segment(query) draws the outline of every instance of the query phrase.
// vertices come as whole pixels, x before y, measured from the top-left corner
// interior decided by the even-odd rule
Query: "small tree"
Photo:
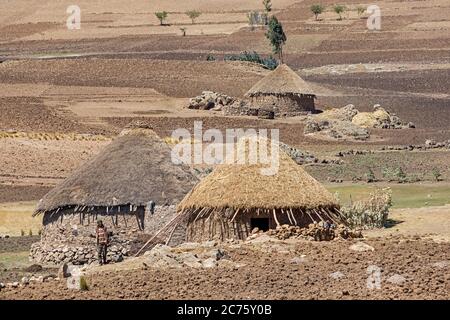
[[[441,181],[441,177],[442,175],[439,169],[437,168],[433,168],[432,173],[433,176],[436,182]]]
[[[271,0],[263,0],[263,4],[266,12],[267,14],[271,12],[272,10],[272,5]]]
[[[196,10],[190,10],[192,11],[188,11],[185,13],[191,20],[193,25],[195,23],[195,19],[197,19],[201,14],[202,13]]]
[[[187,28],[185,27],[180,27],[180,29],[182,33],[183,38],[185,35],[186,37],[186,32]]]
[[[287,38],[283,30],[282,24],[281,24],[275,16],[271,16],[268,25],[268,30],[266,34],[266,36],[269,40],[272,47],[272,50],[274,54],[278,54],[279,55],[279,59],[283,64],[283,46],[286,42]]]
[[[342,13],[345,11],[346,7],[342,5],[335,5],[334,8],[335,14],[336,12],[339,16],[339,19],[337,20],[342,20]]]
[[[358,6],[357,9],[357,13],[359,17],[363,16],[361,15],[365,13],[366,9],[364,7],[360,6]]]
[[[365,176],[366,176],[366,181],[369,183],[375,182],[376,180],[375,174],[374,173],[372,169],[370,168],[368,168],[368,171]]]
[[[313,13],[315,16],[315,20],[317,21],[318,19],[318,15],[323,13],[323,12],[325,8],[323,5],[319,4],[315,4],[311,6],[310,9]]]
[[[394,172],[394,176],[399,183],[403,183],[406,182],[407,178],[407,176],[405,172],[404,172],[402,167],[397,167]]]
[[[163,25],[164,24],[164,20],[167,18],[168,14],[166,11],[161,11],[163,12],[156,12],[155,15],[158,19],[160,21],[160,25]]]

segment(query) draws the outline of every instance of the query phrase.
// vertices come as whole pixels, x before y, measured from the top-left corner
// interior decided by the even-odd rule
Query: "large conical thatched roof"
[[[301,95],[299,94],[308,95],[314,95],[314,94],[305,81],[286,64],[280,64],[277,68],[255,84],[245,95],[249,97],[259,95],[277,95],[292,94]]]
[[[151,129],[140,123],[126,129],[110,144],[106,147],[95,157],[77,170],[45,196],[38,205],[36,213],[51,211],[74,206],[78,208],[89,207],[112,207],[123,205],[144,206],[151,200],[155,201],[156,205],[176,204],[188,193],[198,180],[188,171],[187,167],[173,164],[171,160],[171,150]]]
[[[222,210],[229,208],[244,210],[261,209],[287,209],[312,210],[321,208],[326,209],[334,209],[339,207],[333,195],[329,192],[300,166],[295,163],[287,154],[279,149],[279,163],[278,172],[274,175],[265,175],[261,174],[261,168],[268,168],[266,164],[220,164],[188,194],[178,206],[178,210],[195,210],[203,208]]]

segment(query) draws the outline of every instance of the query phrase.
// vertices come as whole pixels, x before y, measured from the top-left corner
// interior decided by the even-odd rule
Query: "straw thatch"
[[[321,184],[307,173],[302,167],[298,165],[286,154],[280,150],[280,160],[278,173],[274,175],[265,175],[261,174],[260,168],[268,167],[264,164],[225,164],[219,165],[188,194],[178,206],[179,210],[205,208],[224,209],[228,208],[239,209],[255,209],[259,208],[268,209],[295,208],[305,210],[319,208],[333,208],[338,206],[332,194],[325,189]]]
[[[126,206],[121,210],[136,211],[136,207],[143,207],[150,201],[154,201],[158,205],[170,205],[178,203],[196,183],[197,179],[183,166],[173,164],[171,160],[171,150],[149,127],[141,123],[137,123],[124,130],[121,135],[117,138],[95,157],[77,170],[47,194],[38,204],[35,214],[44,213],[56,213],[61,210],[69,209],[73,212],[88,212],[98,208],[110,208],[105,213],[112,212],[121,206]]]
[[[315,96],[315,95],[306,82],[286,64],[280,64],[277,68],[255,84],[246,94],[247,97],[252,97],[260,95],[308,95]]]
[[[339,206],[333,196],[321,184],[308,174],[285,153],[278,149],[279,157],[278,173],[271,175],[265,175],[261,173],[261,168],[267,168],[268,164],[242,164],[226,162],[216,167],[214,171],[202,180],[183,200],[178,206],[179,214],[188,216],[187,241],[222,240],[230,238],[244,239],[250,234],[255,219],[266,219],[270,229],[285,224],[304,226],[317,221],[340,223]]]

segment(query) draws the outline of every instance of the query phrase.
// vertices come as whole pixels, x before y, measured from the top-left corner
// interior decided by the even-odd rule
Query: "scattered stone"
[[[349,249],[354,251],[361,252],[370,251],[374,251],[374,248],[371,246],[363,242],[357,242],[357,243],[350,246]]]
[[[28,277],[22,277],[21,282],[23,284],[28,284],[30,282]]]
[[[329,275],[332,279],[337,280],[338,280],[345,277],[345,276],[342,272],[338,271],[334,272]]]
[[[276,238],[280,240],[285,240],[291,238],[303,238],[307,240],[314,241],[330,241],[336,239],[345,239],[362,238],[361,231],[357,230],[352,230],[342,225],[336,226],[333,224],[326,226],[322,222],[318,223],[312,223],[307,227],[303,227],[288,225],[283,225],[274,229],[269,230],[265,233],[268,235]]]
[[[440,269],[448,268],[446,267],[450,266],[450,262],[448,261],[440,261],[438,262],[437,262],[430,264],[434,267],[436,267]]]
[[[386,280],[388,282],[397,285],[402,285],[405,281],[406,283],[406,278],[398,274],[394,274]]]
[[[296,148],[280,142],[279,145],[280,145],[280,149],[287,153],[296,163],[302,165],[302,164],[311,163],[316,163],[320,161],[315,157],[315,156],[300,150]]]
[[[302,255],[299,257],[295,257],[290,260],[291,263],[294,264],[302,264],[306,262],[307,262],[306,255]]]
[[[436,141],[432,139],[429,139],[425,141],[425,146],[429,147],[434,146],[436,145]]]
[[[205,260],[202,263],[202,267],[205,268],[213,268],[217,266],[218,264],[217,260],[213,258],[209,258]]]

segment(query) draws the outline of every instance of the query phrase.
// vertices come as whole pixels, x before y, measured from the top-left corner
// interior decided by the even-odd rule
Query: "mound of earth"
[[[391,114],[383,108],[378,105],[374,105],[374,112],[359,112],[355,114],[351,120],[353,124],[357,125],[364,128],[396,129],[411,128],[415,128],[414,124],[410,122],[406,124],[401,122],[400,118],[394,114]]]
[[[346,139],[361,140],[363,141],[369,139],[370,135],[369,131],[366,129],[356,125],[349,121],[336,120],[332,119],[325,119],[322,117],[318,117],[310,116],[307,120],[304,130],[304,134],[313,134],[318,133],[327,137],[337,139]]]
[[[310,115],[307,120],[304,130],[305,134],[319,133],[328,137],[336,139],[344,139],[367,140],[370,136],[369,128],[388,129],[394,129],[413,128],[416,126],[411,122],[407,124],[401,122],[400,118],[394,114],[391,114],[379,105],[374,105],[374,112],[360,112],[355,106],[350,104],[342,108],[333,108],[316,115]]]

